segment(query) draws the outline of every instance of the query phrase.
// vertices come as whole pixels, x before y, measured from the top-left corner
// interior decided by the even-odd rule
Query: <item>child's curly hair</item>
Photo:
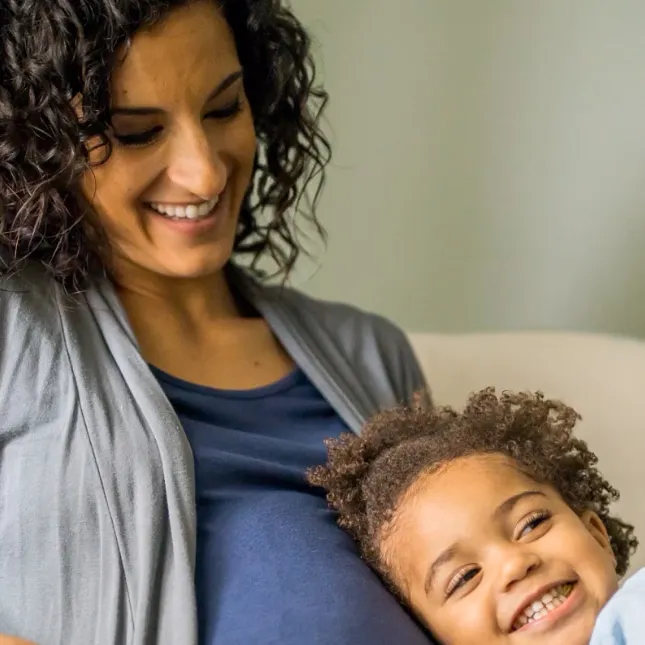
[[[480,454],[502,454],[514,460],[525,473],[537,481],[553,486],[575,512],[594,511],[605,524],[616,559],[616,572],[623,575],[638,544],[633,527],[610,514],[610,504],[619,498],[619,493],[603,477],[596,466],[597,458],[584,441],[573,436],[573,428],[580,417],[573,409],[559,402],[545,399],[542,393],[504,393],[498,397],[492,387],[471,395],[463,412],[459,413],[450,407],[426,408],[422,405],[397,407],[380,413],[367,423],[360,435],[346,434],[327,440],[328,460],[326,465],[313,468],[308,473],[309,483],[326,489],[328,502],[339,514],[338,524],[355,538],[364,558],[391,584],[393,579],[379,546],[385,530],[389,530],[396,519],[397,508],[404,494],[422,473],[428,473],[457,458]]]

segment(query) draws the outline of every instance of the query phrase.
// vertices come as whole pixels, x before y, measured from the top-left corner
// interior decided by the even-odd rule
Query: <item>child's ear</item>
[[[600,517],[594,511],[586,511],[580,516],[583,523],[592,536],[597,542],[610,556],[616,566],[616,560],[615,555],[611,546],[611,542],[606,527]]]

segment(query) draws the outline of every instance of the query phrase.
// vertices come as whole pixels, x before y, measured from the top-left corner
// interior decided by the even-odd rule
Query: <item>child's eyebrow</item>
[[[527,490],[510,497],[500,504],[498,508],[494,511],[493,516],[494,519],[498,519],[505,515],[509,514],[520,501],[528,497],[539,496],[547,498],[546,493],[536,490]]]
[[[428,594],[435,580],[437,572],[442,566],[454,558],[458,550],[458,543],[454,543],[444,550],[443,550],[430,566],[426,575],[424,587],[426,594]]]
[[[456,556],[459,548],[459,543],[455,542],[440,553],[430,566],[426,575],[424,588],[427,595],[432,586],[439,568],[446,564]],[[493,519],[498,519],[510,513],[519,502],[525,498],[535,496],[546,497],[546,493],[536,490],[528,490],[509,497],[498,506],[493,513]]]

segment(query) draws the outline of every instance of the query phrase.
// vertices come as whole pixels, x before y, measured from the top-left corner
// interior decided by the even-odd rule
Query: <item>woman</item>
[[[318,227],[314,211],[300,208],[305,184],[324,169],[329,150],[317,123],[327,95],[315,87],[307,33],[279,0],[6,0],[1,4],[0,75],[0,237],[4,276],[0,293],[0,631],[40,644],[159,645],[425,644],[429,641],[360,560],[351,541],[337,527],[320,491],[306,486],[305,470],[325,460],[324,438],[359,426],[376,409],[409,398],[424,382],[404,335],[387,322],[348,307],[314,301],[290,290],[263,286],[258,266],[271,259],[285,278],[298,255],[297,230],[300,218]]]

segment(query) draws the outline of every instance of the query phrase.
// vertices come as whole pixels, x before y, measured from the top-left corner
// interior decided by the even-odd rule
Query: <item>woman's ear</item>
[[[594,511],[584,511],[581,516],[581,520],[591,535],[597,542],[607,553],[611,558],[615,567],[616,563],[616,558],[611,545],[611,541],[605,525],[599,516]]]

